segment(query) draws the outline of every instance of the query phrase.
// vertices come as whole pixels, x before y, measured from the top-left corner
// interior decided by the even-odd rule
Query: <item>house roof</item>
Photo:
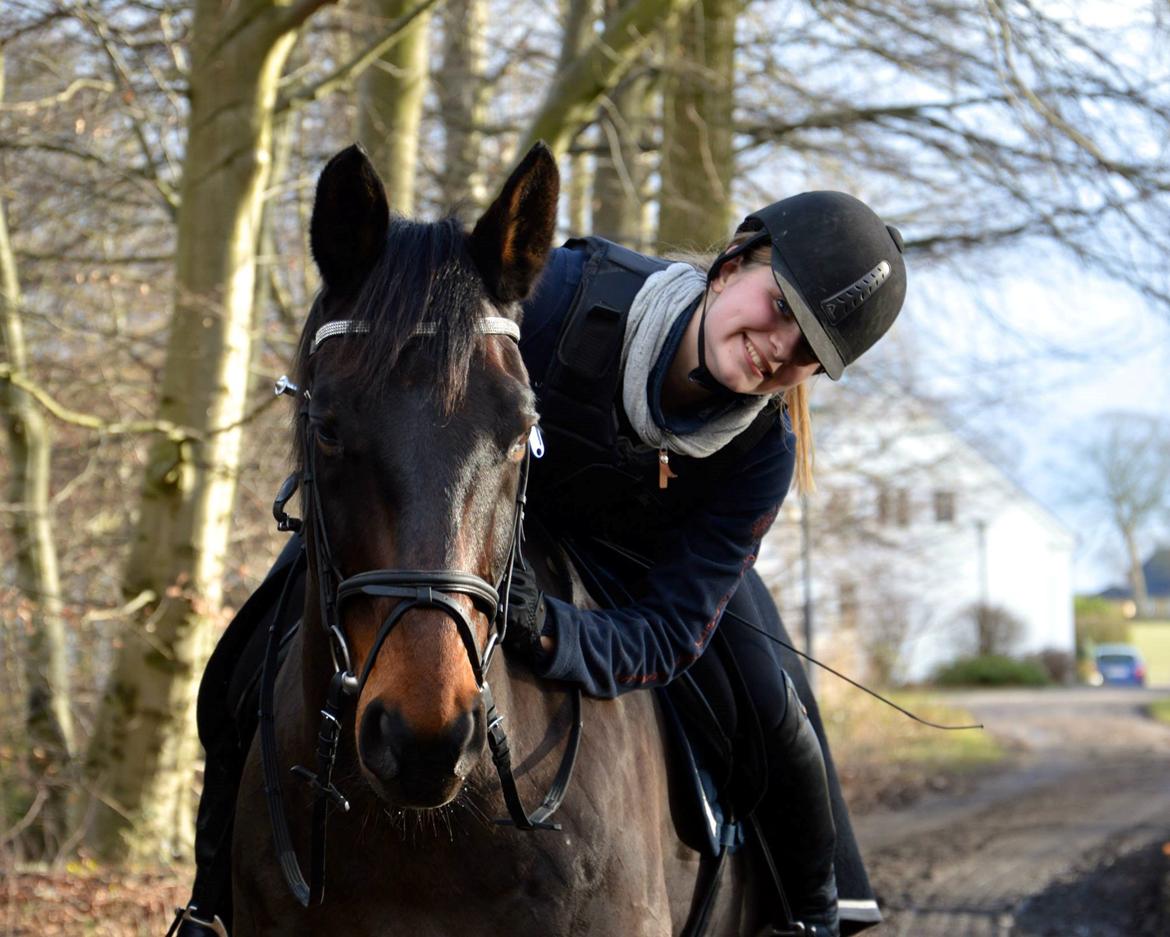
[[[1148,596],[1160,598],[1170,597],[1170,546],[1161,546],[1155,550],[1142,566],[1145,576]],[[1105,598],[1132,598],[1132,588],[1128,586],[1113,586],[1098,594]]]

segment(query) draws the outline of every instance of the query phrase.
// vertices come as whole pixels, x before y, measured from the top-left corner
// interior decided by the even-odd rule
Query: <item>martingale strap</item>
[[[318,903],[323,893],[323,863],[325,815],[318,824],[316,803],[314,809],[312,856],[321,853],[322,861],[310,864],[312,884],[306,882],[301,872],[285,814],[280,778],[275,730],[274,692],[285,610],[298,565],[294,562],[286,579],[269,629],[261,680],[259,707],[259,727],[263,775],[275,849],[284,878],[298,903],[303,907]],[[320,825],[320,847],[317,846],[317,831]]]
[[[582,725],[580,688],[570,690],[573,720],[568,742],[556,775],[542,803],[529,815],[524,807],[512,771],[510,746],[503,728],[503,716],[498,713],[489,685],[485,682],[483,686],[483,694],[486,711],[489,745],[501,784],[502,792],[511,817],[496,820],[499,825],[514,825],[517,829],[527,832],[540,830],[561,831],[560,824],[550,822],[550,818],[560,806],[569,785],[579,749]]]

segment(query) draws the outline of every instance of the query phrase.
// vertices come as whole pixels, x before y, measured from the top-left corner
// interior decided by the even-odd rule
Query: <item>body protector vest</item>
[[[617,541],[633,548],[651,549],[657,535],[702,501],[779,419],[778,407],[767,406],[750,426],[720,451],[701,459],[670,453],[670,467],[674,474],[665,488],[659,486],[659,451],[641,441],[628,422],[621,403],[621,356],[629,308],[648,277],[670,265],[668,261],[647,257],[596,236],[567,242],[565,248],[586,252],[581,282],[563,321],[544,380],[536,389],[541,428],[547,444],[544,457],[532,463],[529,485],[531,506],[556,529],[575,531]]]

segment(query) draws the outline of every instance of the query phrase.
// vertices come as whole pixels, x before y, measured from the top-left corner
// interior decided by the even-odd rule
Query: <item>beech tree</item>
[[[384,181],[392,209],[409,217],[414,209],[420,127],[424,94],[427,86],[429,55],[429,13],[422,13],[395,33],[395,42],[363,70],[358,82],[356,135],[369,154]],[[385,33],[385,25],[407,15],[418,4],[418,0],[364,0],[365,11],[374,24],[374,33]]]
[[[442,9],[443,35],[442,58],[439,70],[441,80],[436,83],[444,138],[443,164],[439,180],[439,200],[444,209],[458,208],[467,223],[474,219],[487,200],[486,182],[478,159],[483,139],[487,100],[490,90],[485,73],[488,11],[486,0],[447,0]]]
[[[189,109],[178,210],[174,302],[157,416],[175,428],[152,444],[122,591],[127,600],[146,594],[150,600],[128,627],[88,747],[85,772],[97,804],[87,839],[94,852],[107,857],[160,857],[185,850],[193,819],[188,777],[197,679],[215,641],[212,626],[219,611],[246,400],[260,210],[269,175],[273,120],[279,80],[299,27],[328,0],[257,0],[225,6],[215,0],[195,0],[190,42]]]
[[[26,626],[20,654],[27,705],[25,720],[28,733],[28,748],[42,806],[31,828],[35,834],[25,838],[26,850],[34,858],[52,857],[66,838],[68,769],[75,743],[57,548],[52,529],[52,510],[50,501],[52,438],[42,410],[21,383],[28,378],[29,357],[24,336],[22,301],[16,261],[9,236],[4,192],[0,191],[0,360],[0,415],[3,419],[11,470],[8,488],[10,527],[15,546],[16,586],[25,601],[25,613],[17,620]],[[0,103],[4,100],[5,59],[0,47]]]
[[[731,184],[734,172],[733,127],[735,108],[735,32],[739,0],[701,0],[682,16],[671,33],[665,68],[664,118],[658,236],[659,250],[712,250],[726,240],[731,221],[732,207]]]
[[[694,0],[626,0],[606,18],[602,31],[560,70],[515,148],[517,152],[525,152],[537,140],[544,140],[558,156],[565,152],[572,137],[584,126],[592,122],[600,96],[615,87],[658,31],[668,27],[682,11],[690,7]]]

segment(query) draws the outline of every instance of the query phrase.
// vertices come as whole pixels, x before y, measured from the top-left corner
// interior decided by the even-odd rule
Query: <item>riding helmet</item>
[[[907,290],[902,237],[895,227],[885,224],[866,204],[847,194],[833,191],[812,191],[783,199],[747,216],[736,232],[757,230],[761,233],[718,257],[708,273],[708,282],[714,279],[723,264],[770,239],[772,246],[772,269],[776,280],[816,358],[832,380],[838,380],[846,366],[852,363],[888,330],[900,311]]]

